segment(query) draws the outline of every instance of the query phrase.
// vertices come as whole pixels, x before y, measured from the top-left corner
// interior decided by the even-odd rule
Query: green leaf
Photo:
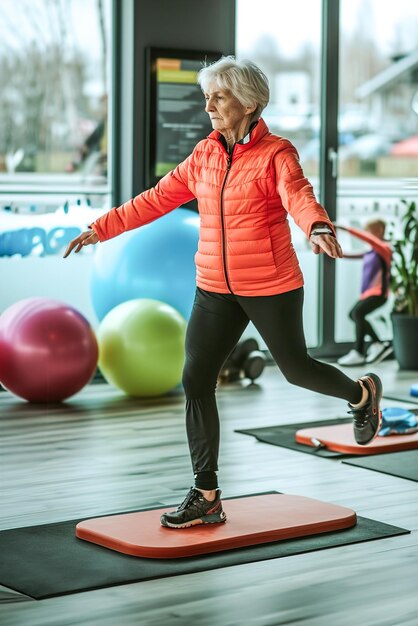
[[[405,303],[408,312],[412,315],[418,315],[418,219],[416,202],[402,198],[400,201],[404,207],[404,211],[401,220],[403,229],[402,238],[392,241],[393,255],[393,259],[391,273],[391,287],[394,291],[397,300],[400,304]]]

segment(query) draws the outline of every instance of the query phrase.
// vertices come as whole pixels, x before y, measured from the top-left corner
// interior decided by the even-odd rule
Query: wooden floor
[[[409,535],[229,568],[115,587],[36,602],[5,588],[0,588],[0,622],[2,626],[123,626],[127,625],[272,626],[287,624],[318,626],[418,626],[418,483],[257,442],[254,438],[235,433],[235,429],[345,416],[346,403],[290,386],[273,366],[268,368],[257,385],[246,387],[239,384],[220,387],[218,397],[222,417],[221,484],[225,496],[274,490],[321,499],[353,508],[361,515],[413,530]],[[181,391],[159,400],[134,401],[105,385],[91,385],[60,408],[30,406],[6,393],[0,393],[1,448],[0,452],[1,502],[0,529],[5,529],[154,506],[178,503],[193,482],[184,430],[183,397]],[[418,372],[400,372],[393,360],[374,367],[387,387],[408,389],[410,383],[418,381]],[[383,406],[408,406],[388,400]],[[354,377],[364,372],[353,369],[346,371]]]

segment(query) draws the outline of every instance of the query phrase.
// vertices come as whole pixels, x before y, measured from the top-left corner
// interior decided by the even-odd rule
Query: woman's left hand
[[[341,247],[337,240],[335,236],[327,234],[322,234],[318,235],[311,235],[309,239],[310,244],[313,252],[317,254],[325,253],[332,258],[343,258],[343,253]]]

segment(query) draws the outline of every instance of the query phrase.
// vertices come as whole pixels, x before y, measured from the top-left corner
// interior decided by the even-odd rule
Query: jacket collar
[[[256,124],[242,140],[234,144],[232,151],[235,155],[244,151],[255,145],[257,143],[265,136],[269,134],[269,130],[263,119],[261,117]],[[222,144],[225,149],[225,140],[219,131],[215,130],[208,135],[208,139],[215,140]]]

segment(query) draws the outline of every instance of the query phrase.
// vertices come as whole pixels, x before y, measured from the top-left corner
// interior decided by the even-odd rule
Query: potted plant
[[[393,257],[391,275],[391,284],[395,297],[395,305],[392,315],[394,352],[401,369],[418,369],[418,215],[415,201],[402,200],[405,210],[401,218],[402,230],[402,237],[393,240]]]

